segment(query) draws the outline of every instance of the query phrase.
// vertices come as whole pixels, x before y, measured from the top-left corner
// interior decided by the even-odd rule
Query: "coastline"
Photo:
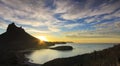
[[[116,45],[114,45],[114,47],[107,48],[100,51],[95,51],[91,53],[88,53],[72,57],[66,58],[58,58],[51,61],[47,62],[41,66],[120,66],[120,51],[119,53],[120,49],[120,44]]]

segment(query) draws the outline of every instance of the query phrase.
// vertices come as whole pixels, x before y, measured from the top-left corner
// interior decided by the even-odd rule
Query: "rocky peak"
[[[25,32],[23,28],[21,27],[17,27],[14,23],[10,23],[12,24],[9,24],[7,28],[7,32],[13,32],[11,33],[18,32]]]

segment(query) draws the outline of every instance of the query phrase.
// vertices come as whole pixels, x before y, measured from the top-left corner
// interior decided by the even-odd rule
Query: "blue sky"
[[[77,40],[82,37],[83,38],[120,38],[120,0],[0,0],[0,33],[4,33],[7,26],[7,25],[13,22],[17,24],[16,25],[24,27],[26,31],[33,35],[34,36],[42,35],[47,36],[51,35],[57,38],[60,36],[64,37],[68,39],[77,38]]]

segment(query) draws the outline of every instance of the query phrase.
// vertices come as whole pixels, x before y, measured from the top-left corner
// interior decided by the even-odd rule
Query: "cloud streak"
[[[110,37],[116,36],[114,37],[120,36],[119,34],[120,32],[119,27],[120,29],[120,4],[120,0],[48,0],[50,1],[46,0],[0,0],[0,28],[2,29],[6,27],[6,25],[12,22],[14,22],[18,25],[22,25],[24,27],[28,27],[32,29],[30,29],[26,28],[27,31],[32,32],[39,32],[46,33],[44,32],[57,33],[62,33],[67,32],[65,35],[67,36],[86,37],[86,38],[89,37]],[[69,32],[67,31],[71,31]],[[109,32],[109,36],[108,34]],[[84,32],[81,32],[82,31]]]

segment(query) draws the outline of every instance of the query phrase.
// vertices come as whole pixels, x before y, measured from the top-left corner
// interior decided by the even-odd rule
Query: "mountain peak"
[[[25,31],[22,27],[19,27],[14,24],[16,23],[12,23],[8,25],[6,32],[0,35],[0,50],[3,49],[5,50],[10,49],[19,49],[17,50],[22,49],[36,48],[40,46],[39,42],[40,40],[32,36],[26,32]]]
[[[22,27],[18,27],[14,24],[16,23],[13,23],[9,24],[7,28],[7,32],[25,32],[23,28]]]

